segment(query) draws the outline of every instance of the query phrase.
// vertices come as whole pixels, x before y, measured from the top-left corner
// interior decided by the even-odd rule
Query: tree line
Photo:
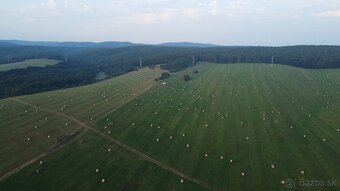
[[[171,72],[176,72],[192,65],[194,55],[196,62],[211,62],[224,64],[233,63],[271,63],[273,56],[275,64],[283,64],[297,67],[308,68],[340,68],[340,46],[299,46],[277,47],[228,47],[200,48],[145,46],[134,46],[119,48],[83,48],[61,47],[7,46],[0,46],[0,64],[4,64],[37,58],[47,58],[61,60],[62,62],[56,65],[44,67],[30,67],[26,69],[17,69],[4,72],[0,72],[0,98],[19,95],[35,93],[44,91],[77,86],[96,82],[96,73],[103,72],[110,77],[120,75],[139,68],[141,58],[143,66],[150,66],[161,65],[162,68]]]

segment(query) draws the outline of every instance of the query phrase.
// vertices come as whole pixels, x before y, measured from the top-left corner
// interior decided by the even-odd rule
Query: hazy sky
[[[187,41],[222,44],[227,45],[275,45],[318,44],[329,44],[340,45],[340,0],[0,0],[0,39],[48,40],[69,41],[128,41],[148,43],[155,43],[173,41]]]

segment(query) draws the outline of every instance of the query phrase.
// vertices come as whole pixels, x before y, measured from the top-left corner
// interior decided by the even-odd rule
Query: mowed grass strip
[[[43,67],[57,64],[61,61],[58,60],[48,59],[32,59],[28,60],[20,62],[5,64],[0,64],[0,72],[3,71],[7,71],[15,69],[23,69],[29,67]]]
[[[202,64],[175,74],[168,80],[166,85],[160,84],[148,92],[130,102],[107,117],[113,121],[103,120],[96,124],[98,129],[123,142],[142,151],[168,165],[212,185],[217,189],[248,190],[283,190],[287,188],[281,184],[281,180],[302,178],[306,179],[333,180],[340,181],[340,168],[337,161],[340,157],[339,121],[337,115],[339,111],[340,98],[338,93],[340,85],[340,79],[334,76],[340,75],[340,70],[331,71],[332,75],[328,75],[329,70],[308,70],[278,65],[272,66],[261,64],[241,64],[229,65]],[[193,79],[189,82],[183,81],[183,74],[189,74]],[[198,70],[199,74],[191,74],[193,70]]]
[[[59,152],[53,154],[43,159],[43,163],[36,163],[24,169],[15,175],[7,179],[0,183],[0,190],[10,190],[33,191],[56,190],[61,191],[76,190],[80,190],[84,191],[89,190],[175,190],[205,190],[204,188],[196,184],[186,180],[181,181],[182,179],[168,171],[164,170],[124,149],[113,144],[89,130],[80,141],[73,143]]]

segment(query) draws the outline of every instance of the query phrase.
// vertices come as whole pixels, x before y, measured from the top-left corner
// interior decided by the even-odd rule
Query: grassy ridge
[[[103,118],[113,110],[125,104],[134,97],[150,89],[155,82],[154,79],[160,76],[161,70],[157,68],[153,70],[148,68],[146,68],[136,71],[94,84],[67,89],[48,92],[33,95],[18,97],[21,99],[33,104],[64,113],[91,124],[99,118]]]
[[[3,71],[8,71],[14,69],[23,69],[29,67],[45,67],[45,66],[58,64],[61,61],[49,59],[30,59],[25,61],[13,63],[7,64],[1,64],[0,67],[0,72]]]

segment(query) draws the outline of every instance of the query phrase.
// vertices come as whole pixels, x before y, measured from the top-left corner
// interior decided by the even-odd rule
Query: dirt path
[[[150,162],[165,170],[169,171],[174,174],[199,185],[205,188],[210,189],[212,188],[208,184],[201,181],[195,178],[193,178],[155,159],[125,144],[120,142],[92,127],[91,127],[75,118],[59,112],[44,108],[37,106],[19,99],[13,98],[8,99],[19,102],[23,104],[31,106],[37,109],[67,118],[75,122],[85,128],[75,137],[75,138],[68,142],[58,147],[56,147],[49,151],[43,153],[18,166],[10,171],[4,175],[0,177],[0,181],[16,173],[27,166],[39,160],[44,157],[53,153],[67,146],[82,137],[84,133],[88,130],[90,130],[100,136],[104,138],[118,146],[125,149],[141,158]]]

